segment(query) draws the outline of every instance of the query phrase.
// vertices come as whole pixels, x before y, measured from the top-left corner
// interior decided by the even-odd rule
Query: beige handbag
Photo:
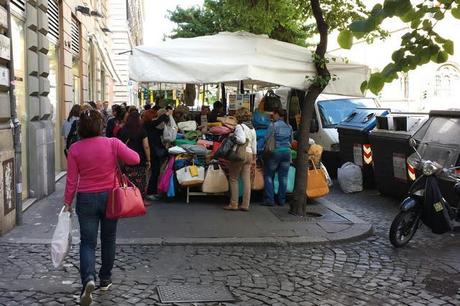
[[[253,178],[251,186],[251,189],[255,191],[259,191],[264,189],[264,176],[262,167],[261,167],[258,165],[257,165],[254,170]]]
[[[229,184],[225,173],[222,169],[218,163],[213,163],[209,165],[209,166],[205,176],[205,179],[202,186],[202,191],[206,193],[222,193],[227,192],[229,188]]]

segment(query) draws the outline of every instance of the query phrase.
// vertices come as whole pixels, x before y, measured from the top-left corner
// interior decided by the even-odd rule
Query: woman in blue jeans
[[[285,111],[281,109],[277,109],[273,113],[274,122],[268,128],[265,138],[265,143],[272,134],[275,138],[275,149],[265,161],[264,173],[265,193],[265,201],[263,205],[268,206],[275,206],[274,183],[274,178],[276,173],[278,173],[279,188],[278,193],[278,204],[281,206],[285,205],[286,201],[286,194],[288,175],[291,159],[291,144],[293,136],[293,131],[291,126],[284,121],[285,115]]]
[[[127,165],[135,165],[140,162],[139,155],[118,139],[101,137],[104,124],[102,115],[97,110],[86,110],[80,114],[78,133],[80,140],[71,145],[68,154],[68,164],[64,203],[66,211],[72,212],[72,202],[77,192],[76,210],[80,227],[80,273],[83,286],[80,298],[80,305],[90,305],[92,301],[92,293],[95,288],[96,275],[95,262],[95,254],[99,225],[101,230],[101,258],[102,264],[98,274],[100,281],[100,290],[108,290],[112,284],[111,273],[115,258],[115,248],[117,221],[107,219],[105,214],[109,193],[114,187],[118,159],[122,161]]]

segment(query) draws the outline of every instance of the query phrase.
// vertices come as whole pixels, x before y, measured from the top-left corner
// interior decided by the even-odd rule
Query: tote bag
[[[307,197],[312,199],[321,197],[327,195],[329,192],[329,188],[327,180],[325,175],[322,170],[317,168],[314,161],[310,159],[313,169],[308,169],[308,177],[306,193]]]
[[[221,193],[229,191],[229,185],[228,180],[224,172],[218,163],[212,163],[208,168],[202,187],[202,191],[206,193]]]
[[[205,176],[205,172],[204,167],[199,167],[192,165],[193,166],[188,166],[180,169],[176,171],[176,176],[177,180],[180,185],[185,187],[190,186],[194,186],[202,184],[204,181]],[[197,167],[198,172],[196,176],[191,174],[190,168],[192,167]]]
[[[259,191],[264,189],[264,179],[263,170],[261,166],[259,165],[257,165],[254,170],[253,178],[251,186],[251,189],[255,191]]]
[[[286,191],[287,193],[291,193],[294,191],[295,181],[296,172],[296,168],[292,166],[290,166],[288,174],[288,178]],[[278,173],[276,173],[274,179],[274,190],[275,194],[278,194],[279,188],[279,184]]]

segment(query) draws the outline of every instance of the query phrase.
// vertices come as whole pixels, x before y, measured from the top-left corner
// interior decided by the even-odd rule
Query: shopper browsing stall
[[[246,153],[243,161],[231,161],[229,169],[231,196],[230,204],[223,208],[227,210],[237,210],[248,211],[250,202],[251,192],[251,181],[250,177],[251,173],[251,167],[256,163],[257,146],[256,133],[251,121],[252,115],[248,109],[243,108],[238,110],[237,109],[235,116],[238,122],[235,128],[234,135],[236,139],[236,143],[246,147]],[[238,203],[239,193],[238,179],[239,179],[240,175],[243,181],[243,201],[240,207]]]
[[[160,169],[162,164],[168,156],[168,152],[163,143],[161,137],[162,137],[165,124],[169,122],[170,113],[164,109],[159,109],[154,119],[150,115],[156,114],[153,112],[148,112],[144,113],[144,128],[147,133],[151,155],[151,174],[148,185],[146,199],[151,200],[158,200],[159,198],[157,191],[158,178],[160,174]]]
[[[285,122],[285,118],[286,112],[282,109],[275,109],[273,113],[274,122],[268,128],[265,138],[265,144],[274,141],[273,151],[265,156],[264,182],[265,188],[265,206],[272,206],[275,204],[274,193],[274,178],[276,173],[278,173],[279,184],[278,199],[278,205],[283,206],[286,202],[286,192],[289,168],[291,161],[291,143],[293,139],[293,131],[291,126]]]

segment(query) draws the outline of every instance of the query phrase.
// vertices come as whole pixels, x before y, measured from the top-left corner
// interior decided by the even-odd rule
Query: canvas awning
[[[280,85],[303,90],[307,89],[311,82],[307,76],[313,77],[317,74],[309,49],[295,45],[271,39],[264,35],[259,35],[243,32],[230,33],[223,32],[218,34],[193,38],[181,38],[162,42],[154,46],[139,46],[134,48],[130,60],[130,79],[140,82],[182,83],[200,84],[242,81],[263,85]],[[364,65],[347,63],[342,59],[329,59],[328,68],[336,80],[330,82],[324,93],[358,96],[362,95],[360,88],[361,83],[369,77],[369,68]]]

